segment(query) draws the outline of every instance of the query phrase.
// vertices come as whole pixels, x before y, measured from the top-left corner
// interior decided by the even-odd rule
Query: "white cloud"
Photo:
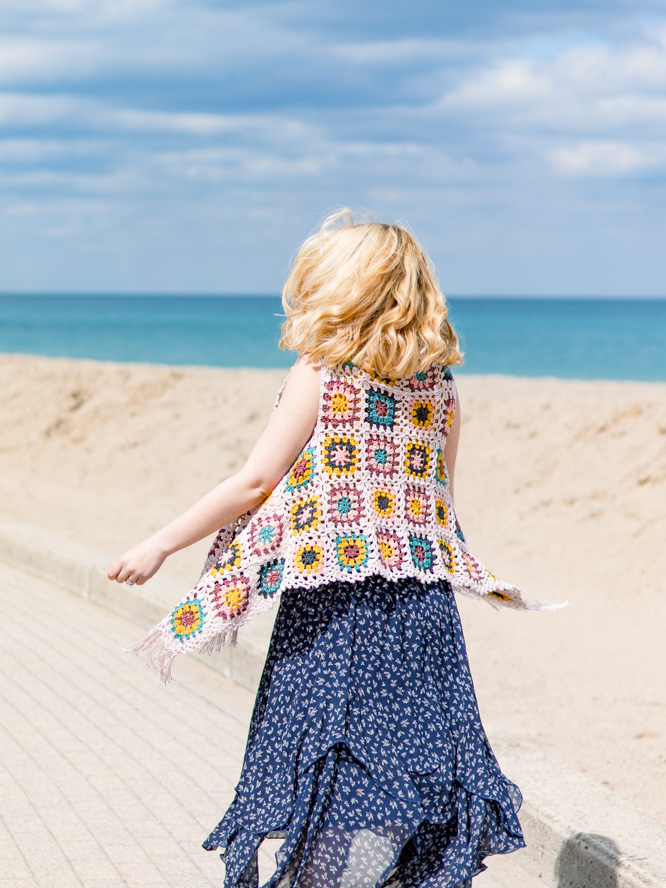
[[[22,138],[18,139],[7,139],[0,141],[0,163],[22,165],[32,165],[57,160],[78,158],[95,154],[105,155],[109,148],[109,144],[103,140],[49,139]]]
[[[400,180],[404,183],[426,182],[432,185],[445,181],[462,183],[479,177],[481,173],[477,164],[470,161],[456,162],[440,148],[430,148],[414,142],[370,142],[359,140],[346,141],[312,130],[306,138],[295,138],[290,145],[278,146],[272,143],[269,131],[263,145],[218,147],[166,152],[154,157],[154,162],[168,177],[198,182],[243,184],[257,189],[265,183],[288,182],[294,183],[336,181],[370,181],[376,177]],[[272,121],[271,131],[280,126],[279,117]]]
[[[0,94],[0,125],[7,126],[13,126],[50,124],[73,116],[81,107],[81,100],[65,95],[51,95],[45,96],[6,92]]]
[[[181,133],[202,136],[233,134],[245,134],[255,137],[263,135],[277,143],[286,141],[291,142],[311,136],[314,128],[298,120],[278,113],[268,114],[225,114],[160,112],[139,110],[130,108],[116,109],[99,105],[92,117],[98,124],[128,131]]]
[[[561,53],[549,60],[539,61],[516,58],[498,60],[467,78],[443,96],[440,107],[449,111],[490,114],[495,123],[500,114],[508,120],[555,128],[586,130],[596,128],[608,129],[637,122],[663,124],[666,101],[666,38],[663,31],[656,36],[647,35],[642,43],[629,46],[600,45],[574,48]]]
[[[666,123],[666,96],[656,96],[629,94],[627,95],[616,95],[605,98],[599,100],[597,105],[600,118],[610,121],[616,126],[621,127],[629,125],[642,125],[647,126],[654,125],[660,128]]]
[[[467,121],[489,133],[490,140],[499,147],[505,162],[525,165],[529,162],[546,163],[556,176],[597,177],[629,176],[650,169],[663,168],[666,161],[666,29],[625,45],[598,44],[567,49],[541,60],[514,58],[496,60],[474,72],[445,94],[432,112],[461,123]]]
[[[0,85],[6,88],[33,87],[82,89],[94,93],[101,82],[116,95],[125,88],[130,90],[145,74],[159,79],[164,83],[177,82],[179,77],[214,77],[224,68],[241,69],[249,54],[258,53],[270,58],[271,48],[265,25],[259,22],[256,28],[251,27],[249,11],[232,12],[193,4],[191,9],[179,9],[179,3],[114,3],[96,2],[55,4],[35,4],[34,13],[22,8],[13,13],[0,3]],[[247,34],[252,36],[252,44],[248,46]],[[281,53],[285,46],[278,44]]]
[[[14,92],[0,93],[0,125],[9,128],[46,126],[69,123],[93,131],[102,131],[108,137],[125,133],[159,133],[205,137],[231,135],[268,139],[275,144],[292,144],[300,140],[310,139],[318,132],[318,128],[295,117],[279,113],[253,113],[219,114],[215,113],[158,111],[119,106],[99,99],[90,99],[73,95],[44,95]],[[0,158],[3,144],[8,158],[16,152],[21,143],[30,144],[30,150],[36,153],[38,141],[47,146],[45,151],[54,150],[55,140],[29,139],[0,143]]]
[[[442,104],[445,108],[466,110],[473,109],[483,109],[489,106],[506,105],[518,106],[537,101],[549,100],[554,97],[554,84],[550,78],[540,71],[535,63],[527,60],[513,59],[498,62],[474,75],[443,97]]]
[[[435,61],[469,54],[469,47],[459,41],[430,38],[398,38],[393,40],[377,41],[362,41],[354,43],[338,43],[329,48],[330,56],[359,65],[392,64],[414,62]]]
[[[238,132],[248,121],[236,115],[223,115],[207,113],[185,113],[150,111],[131,109],[116,109],[100,106],[94,116],[98,123],[109,125],[113,128],[133,131],[185,133],[195,135],[211,135]]]
[[[572,147],[556,149],[550,152],[549,158],[553,168],[560,175],[571,176],[613,177],[637,172],[654,166],[666,159],[666,151],[662,152],[660,157],[649,151],[641,150],[628,143],[610,141],[586,141]]]
[[[98,64],[100,48],[95,42],[88,40],[23,40],[0,38],[0,82],[5,84],[16,83],[52,82],[58,77],[67,79],[87,77],[94,71]]]
[[[5,16],[18,15],[29,15],[33,21],[39,21],[41,17],[58,16],[64,15],[115,18],[124,18],[131,17],[169,5],[169,0],[3,0],[3,7],[2,12]]]
[[[319,34],[304,42],[297,27],[282,27],[275,22],[275,13],[283,4],[275,3],[232,6],[194,0],[66,0],[47,2],[5,2],[0,3],[0,83],[15,84],[51,79],[63,82],[84,81],[93,88],[98,77],[117,86],[137,75],[148,73],[161,78],[163,84],[177,81],[179,76],[196,77],[203,83],[218,79],[222,73],[251,77],[273,65],[289,66],[297,59],[312,71],[328,55],[324,36]]]
[[[23,200],[6,203],[2,209],[4,215],[17,218],[36,219],[50,223],[58,219],[69,218],[73,219],[82,217],[99,216],[105,216],[109,214],[110,208],[108,204],[90,198],[59,198],[51,197],[47,199],[42,198],[38,201],[27,201]]]
[[[81,193],[104,194],[112,196],[133,195],[150,190],[154,183],[144,176],[140,176],[139,168],[127,166],[123,168],[109,172],[92,173],[73,171],[61,171],[44,168],[37,168],[25,171],[14,172],[10,175],[0,174],[0,190],[9,194],[19,194],[26,189],[41,195],[55,193],[63,195],[72,195]]]
[[[190,180],[213,183],[232,182],[237,184],[242,182],[255,184],[305,176],[309,177],[319,175],[326,164],[326,159],[318,154],[311,156],[307,154],[289,158],[272,152],[258,150],[254,148],[247,149],[235,148],[218,148],[165,153],[155,159],[169,175]]]

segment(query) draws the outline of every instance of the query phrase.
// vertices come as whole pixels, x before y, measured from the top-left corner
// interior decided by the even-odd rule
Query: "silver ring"
[[[135,584],[135,582],[128,579],[126,579],[125,583],[129,586],[134,586]]]

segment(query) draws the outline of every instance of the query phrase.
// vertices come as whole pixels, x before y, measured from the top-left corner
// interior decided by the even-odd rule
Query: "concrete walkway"
[[[123,655],[120,649],[138,635],[136,626],[55,586],[13,569],[0,569],[0,583],[4,629],[0,659],[0,789],[2,824],[2,885],[15,888],[86,885],[92,888],[183,886],[190,888],[219,884],[223,868],[216,855],[201,851],[200,844],[230,801],[239,771],[253,695],[196,662],[183,662],[178,681],[165,690],[136,658]],[[24,610],[28,589],[35,613]]]
[[[198,662],[180,657],[174,682],[166,688],[136,658],[123,655],[120,650],[139,635],[137,625],[34,575],[0,564],[0,596],[3,634],[0,650],[0,885],[4,888],[205,888],[222,885],[224,868],[216,853],[203,852],[200,844],[229,804],[240,770],[254,694]],[[520,853],[490,860],[490,870],[474,880],[474,888],[532,888],[543,883],[520,868]],[[262,876],[272,871],[272,851],[266,849],[259,863]]]

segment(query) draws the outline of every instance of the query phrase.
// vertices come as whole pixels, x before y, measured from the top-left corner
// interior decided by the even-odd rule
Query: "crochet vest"
[[[545,609],[541,602],[526,603],[517,588],[492,575],[469,550],[454,511],[444,452],[456,405],[456,385],[448,367],[436,365],[409,378],[392,381],[368,374],[349,363],[335,369],[322,367],[318,414],[313,434],[285,476],[261,505],[218,533],[196,587],[146,637],[128,650],[144,651],[166,681],[170,676],[170,665],[176,654],[196,650],[213,650],[228,641],[235,643],[237,629],[256,613],[269,609],[284,590],[339,581],[354,582],[376,573],[390,580],[413,576],[424,583],[446,579],[453,589],[496,605],[519,609]]]

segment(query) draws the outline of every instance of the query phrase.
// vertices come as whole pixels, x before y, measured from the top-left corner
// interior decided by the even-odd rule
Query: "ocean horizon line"
[[[159,291],[140,291],[40,290],[0,290],[0,298],[34,297],[59,298],[155,298],[178,299],[197,298],[272,299],[281,299],[280,293],[231,292]],[[666,301],[666,294],[656,294],[550,293],[455,293],[444,293],[446,299],[537,300],[644,301]]]

